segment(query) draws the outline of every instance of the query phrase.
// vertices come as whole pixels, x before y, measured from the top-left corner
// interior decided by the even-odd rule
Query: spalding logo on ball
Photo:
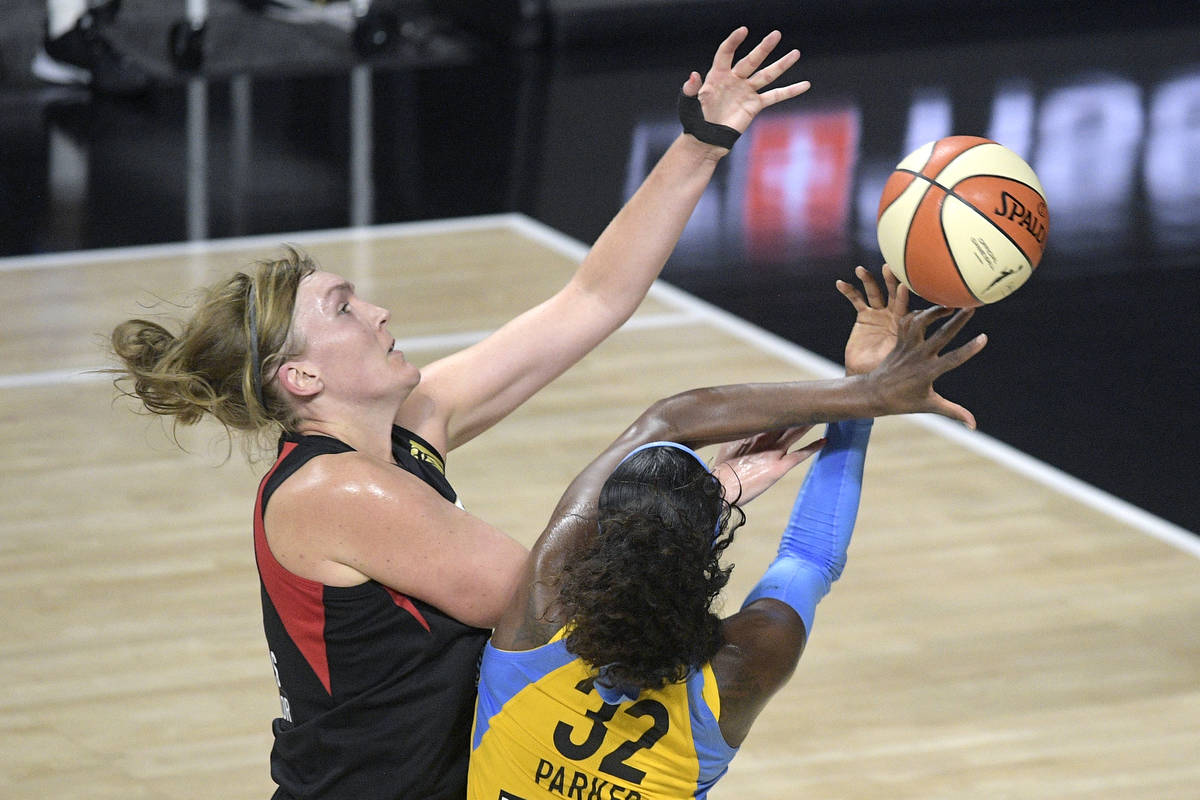
[[[1044,191],[1033,169],[1015,153],[992,140],[971,136],[951,136],[924,145],[902,159],[886,182],[879,205],[877,232],[881,253],[895,275],[918,296],[936,304],[953,307],[974,307],[1005,298],[1026,282],[1042,257],[1048,235],[1049,215]]]

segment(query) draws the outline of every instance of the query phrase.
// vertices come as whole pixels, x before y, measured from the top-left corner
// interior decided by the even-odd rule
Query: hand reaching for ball
[[[885,263],[882,271],[886,290],[885,298],[875,278],[865,267],[858,266],[854,273],[862,283],[863,291],[843,280],[836,281],[837,288],[850,302],[858,313],[845,347],[845,366],[847,375],[865,374],[879,365],[896,345],[900,319],[908,312],[909,292],[907,287],[900,283]]]

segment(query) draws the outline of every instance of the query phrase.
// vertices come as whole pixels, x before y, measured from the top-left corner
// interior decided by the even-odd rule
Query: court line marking
[[[0,374],[0,390],[31,388],[69,383],[83,383],[114,379],[115,375],[96,371],[107,369],[108,365],[92,365],[79,367],[21,373]],[[491,334],[493,330],[480,330],[404,338],[398,340],[398,345],[403,352],[412,353],[445,350],[457,350],[477,343]],[[652,314],[642,314],[629,320],[620,330],[643,330],[658,329],[705,322],[689,310],[678,310],[672,312]]]
[[[51,269],[124,260],[136,260],[234,252],[240,250],[272,250],[286,243],[309,245],[374,240],[383,238],[459,232],[500,227],[515,227],[514,221],[523,215],[507,213],[448,219],[394,223],[378,226],[302,231],[207,240],[194,242],[181,242],[62,252],[0,258],[0,272]]]
[[[275,247],[282,243],[310,244],[456,232],[506,226],[573,260],[581,260],[589,248],[585,244],[523,214],[511,213],[442,220],[407,222],[361,228],[333,229],[215,240],[0,258],[0,272],[73,266],[86,263],[225,252],[262,247]],[[1200,559],[1200,536],[977,431],[970,431],[938,415],[909,415],[913,420],[971,450]],[[627,324],[630,328],[706,322],[762,350],[824,378],[842,375],[841,366],[659,280],[650,288],[650,296],[675,308],[680,313],[636,316]],[[87,367],[0,376],[0,389],[50,385],[72,381],[110,379],[106,375],[86,374]],[[447,348],[470,345],[489,332],[476,332],[418,337],[403,343],[407,350]]]

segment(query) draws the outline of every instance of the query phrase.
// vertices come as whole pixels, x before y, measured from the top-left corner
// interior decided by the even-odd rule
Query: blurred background
[[[0,257],[273,234],[517,211],[586,243],[592,241],[678,132],[674,96],[690,70],[705,71],[721,38],[741,23],[757,38],[776,27],[804,55],[787,79],[811,79],[811,93],[763,114],[724,161],[663,275],[668,282],[836,362],[851,316],[832,284],[859,263],[879,269],[874,223],[881,185],[895,163],[920,144],[952,133],[992,137],[1030,161],[1048,193],[1051,216],[1048,251],[1033,278],[1016,294],[977,313],[969,332],[987,331],[993,341],[970,369],[944,379],[940,391],[973,409],[983,432],[1189,531],[1199,531],[1200,281],[1200,3],[919,1],[525,0],[506,2],[123,0],[97,11],[104,39],[153,83],[134,97],[42,80],[30,68],[44,45],[44,0],[0,0]]]

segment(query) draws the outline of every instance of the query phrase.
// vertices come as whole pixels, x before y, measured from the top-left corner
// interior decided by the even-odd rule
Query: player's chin
[[[416,387],[420,383],[422,376],[420,369],[409,362],[403,361],[406,383],[410,389]]]

